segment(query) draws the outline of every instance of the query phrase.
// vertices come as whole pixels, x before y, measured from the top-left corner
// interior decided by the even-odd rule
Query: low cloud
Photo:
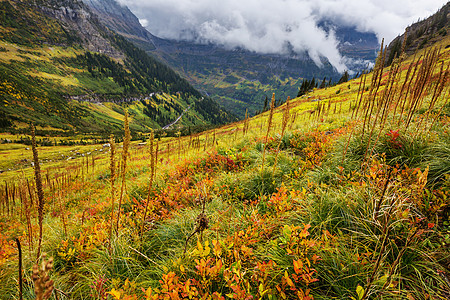
[[[320,66],[324,57],[339,71],[346,69],[346,58],[343,58],[337,49],[338,43],[333,31],[326,32],[317,26],[319,21],[325,19],[352,26],[363,32],[369,31],[375,33],[379,39],[384,38],[389,41],[403,32],[406,26],[437,11],[447,1],[437,0],[359,0],[212,0],[117,0],[127,6],[139,17],[142,25],[155,35],[163,38],[195,41],[201,43],[212,43],[231,48],[241,48],[261,53],[286,53],[290,52],[301,53],[305,52]]]

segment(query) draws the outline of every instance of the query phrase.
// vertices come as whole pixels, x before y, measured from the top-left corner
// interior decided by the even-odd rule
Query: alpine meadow
[[[274,77],[266,83],[246,77],[245,68],[258,58],[256,79],[263,75],[267,58],[262,54],[238,52],[243,62],[227,75],[217,70],[215,53],[195,72],[176,59],[193,55],[188,42],[158,39],[139,27],[131,27],[138,20],[132,14],[128,22],[106,14],[108,5],[121,6],[114,0],[0,0],[0,299],[58,299],[141,300],[172,299],[284,299],[425,300],[450,299],[450,61],[449,2],[430,17],[411,25],[392,42],[383,40],[377,46],[376,59],[357,74],[347,70],[336,79],[336,69],[323,81],[330,63],[292,79],[292,69],[286,78]],[[247,103],[236,98],[239,93],[258,96]],[[199,87],[220,92],[220,97],[203,93]],[[293,91],[292,95],[281,99],[278,93]],[[93,6],[97,1],[106,3],[103,10]],[[236,75],[234,82],[220,81]],[[367,49],[356,49],[367,57]],[[224,47],[218,53],[232,53]],[[287,88],[273,82],[284,82]]]

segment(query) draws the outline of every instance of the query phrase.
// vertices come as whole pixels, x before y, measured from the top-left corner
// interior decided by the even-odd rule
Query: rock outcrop
[[[412,55],[416,50],[424,48],[437,42],[445,38],[449,32],[450,26],[449,22],[450,16],[450,3],[447,3],[437,12],[428,18],[424,20],[415,23],[407,27],[407,35],[405,49],[405,53],[408,55]],[[389,44],[387,51],[387,56],[388,58],[386,64],[389,65],[397,54],[397,57],[400,53],[405,34],[397,37]]]
[[[115,59],[124,59],[124,54],[111,44],[110,40],[107,37],[109,29],[104,26],[100,23],[96,14],[91,11],[89,7],[82,2],[77,0],[48,0],[46,1],[38,1],[41,3],[34,3],[42,12],[48,16],[60,21],[64,28],[68,31],[74,32],[81,40],[83,45],[87,50],[104,54]]]

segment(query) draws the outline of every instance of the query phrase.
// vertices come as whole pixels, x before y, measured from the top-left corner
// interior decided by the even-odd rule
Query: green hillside
[[[324,77],[335,82],[339,79],[340,75],[327,61],[322,67],[317,66],[313,61],[306,57],[300,58],[295,58],[273,55],[265,55],[242,50],[229,50],[211,45],[199,45],[187,42],[166,41],[155,39],[156,49],[147,52],[159,58],[177,70],[199,90],[205,93],[229,110],[243,119],[247,110],[252,115],[261,110],[266,97],[270,98],[272,92],[284,98],[296,96],[303,79],[311,80],[314,76],[317,80],[322,81]]]
[[[42,146],[35,148],[12,142],[0,144],[0,241],[0,290],[6,299],[32,299],[46,295],[51,299],[379,299],[448,299],[450,295],[450,102],[450,36],[408,58],[402,54],[384,69],[386,53],[381,52],[373,71],[349,82],[313,91],[254,117],[198,134],[171,138],[148,136],[146,143],[129,141],[127,122],[123,122],[121,134],[115,139],[124,139],[124,143],[105,145]],[[2,135],[4,141],[18,139],[21,135]],[[21,243],[21,253],[15,238]]]
[[[187,82],[166,66],[152,58],[129,42],[102,26],[84,5],[76,1],[40,1],[35,3],[8,1],[0,1],[0,114],[2,118],[0,125],[3,130],[19,131],[30,121],[43,128],[74,131],[107,133],[118,129],[118,125],[123,119],[124,110],[128,107],[133,111],[131,126],[133,131],[147,131],[151,128],[158,128],[168,124],[176,119],[190,106],[189,113],[179,121],[178,125],[219,124],[234,119],[209,98],[205,98]],[[82,14],[90,16],[85,19],[71,19],[65,15],[60,15],[58,8],[61,3]],[[107,101],[115,104],[104,105]],[[73,28],[81,28],[80,33]]]

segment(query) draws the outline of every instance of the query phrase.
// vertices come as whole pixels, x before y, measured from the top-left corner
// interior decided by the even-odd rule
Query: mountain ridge
[[[144,29],[137,18],[130,18],[131,11],[125,6],[120,5],[114,0],[82,0],[87,4],[98,9],[100,19],[110,28],[125,36],[150,54],[168,64],[198,89],[211,96],[223,106],[242,118],[248,108],[251,114],[261,109],[265,97],[271,97],[270,91],[274,91],[282,99],[295,96],[303,79],[310,79],[314,77],[321,80],[325,77],[336,81],[342,76],[324,59],[323,66],[318,67],[306,53],[262,54],[238,48],[231,49],[211,44],[201,44],[189,41],[178,41],[159,38],[151,34],[147,35],[140,33]],[[343,40],[339,47],[342,52],[350,58],[374,61],[378,47],[378,42],[374,34],[358,33],[354,27],[344,27],[336,31],[341,38],[347,39],[353,42],[353,47]],[[124,23],[124,20],[119,20],[121,15],[132,21],[128,28],[133,28],[133,31],[124,32],[116,29],[110,20],[116,18],[118,23]],[[334,24],[330,21],[322,21],[320,27],[330,31]],[[358,68],[363,69],[368,64],[364,62],[359,64]],[[355,42],[349,38],[356,36]],[[111,13],[113,7],[115,12]]]
[[[187,125],[221,123],[234,119],[210,99],[203,96],[186,81],[167,66],[149,56],[145,52],[101,24],[96,16],[83,2],[75,0],[39,0],[28,2],[7,0],[0,2],[2,9],[0,31],[0,68],[2,72],[0,79],[0,113],[6,120],[2,126],[11,129],[13,125],[19,128],[30,121],[40,125],[50,124],[56,128],[102,131],[115,130],[120,122],[112,112],[101,111],[101,107],[91,108],[79,101],[68,101],[73,96],[81,95],[106,101],[124,98],[137,98],[142,100],[137,103],[126,104],[135,112],[136,124],[131,123],[134,130],[146,131],[151,127],[159,128],[176,119],[187,106],[194,105],[181,124]],[[125,108],[118,105],[115,109],[123,115]]]
[[[424,20],[413,23],[406,28],[404,33],[398,36],[390,42],[387,51],[387,56],[388,58],[386,64],[391,64],[395,57],[399,55],[402,49],[403,41],[406,35],[404,54],[408,55],[412,55],[418,50],[431,45],[444,39],[447,35],[450,29],[450,3],[448,2],[434,14]]]
[[[100,17],[104,25],[105,25],[112,30],[129,39],[138,44],[143,42],[149,44],[145,50],[154,49],[153,40],[155,37],[140,24],[138,18],[125,6],[121,6],[116,0],[81,0],[86,4]]]

